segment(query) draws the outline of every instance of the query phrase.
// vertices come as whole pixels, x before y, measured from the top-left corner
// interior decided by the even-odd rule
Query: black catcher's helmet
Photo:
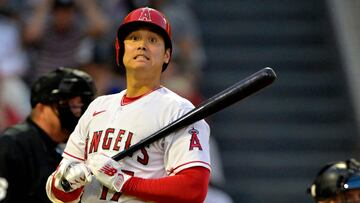
[[[55,105],[59,112],[59,117],[63,128],[72,131],[77,123],[79,118],[73,116],[66,101],[77,96],[81,97],[83,105],[81,114],[84,112],[94,97],[96,92],[95,86],[93,80],[91,76],[84,72],[76,69],[61,67],[41,77],[32,85],[31,90],[31,105],[34,109],[37,103],[41,103],[51,105]]]
[[[357,160],[353,159],[348,159],[350,160],[336,162],[334,163],[330,163],[323,167],[318,173],[313,183],[309,189],[308,187],[308,192],[316,201],[323,200],[337,196],[340,193],[347,191],[347,190],[360,189],[360,164]]]

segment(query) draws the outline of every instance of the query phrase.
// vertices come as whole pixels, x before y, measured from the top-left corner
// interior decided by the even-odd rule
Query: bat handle
[[[61,182],[61,185],[65,192],[69,192],[71,188],[70,183],[65,179],[64,178]]]

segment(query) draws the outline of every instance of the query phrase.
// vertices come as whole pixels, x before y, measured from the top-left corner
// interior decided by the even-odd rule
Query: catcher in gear
[[[318,203],[355,203],[360,202],[360,164],[357,160],[353,159],[332,163],[330,163],[323,167],[318,173],[312,185],[308,188],[308,192],[314,200]]]
[[[99,97],[91,103],[71,135],[64,151],[63,158],[57,170],[49,177],[46,190],[49,197],[53,202],[108,202],[138,203],[143,202],[175,203],[180,202],[203,202],[207,192],[210,174],[209,136],[210,132],[208,124],[203,120],[197,122],[175,132],[147,146],[118,162],[110,158],[114,155],[147,137],[193,109],[192,103],[161,85],[161,76],[170,61],[172,52],[171,33],[170,25],[165,16],[155,9],[146,7],[136,9],[128,14],[124,19],[118,30],[115,44],[117,62],[120,68],[124,68],[126,72],[126,89],[118,93]],[[70,183],[70,190],[63,189],[61,183],[64,178]]]
[[[0,177],[2,189],[7,190],[1,193],[6,197],[0,202],[50,202],[46,194],[45,187],[47,178],[56,168],[61,159],[61,149],[58,145],[67,141],[70,134],[73,130],[78,120],[89,104],[95,94],[95,89],[92,78],[83,71],[67,68],[59,68],[41,77],[32,85],[31,92],[31,103],[32,109],[30,114],[25,121],[7,129],[0,135]]]

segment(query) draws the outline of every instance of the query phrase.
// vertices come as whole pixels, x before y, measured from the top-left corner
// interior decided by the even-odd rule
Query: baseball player
[[[318,173],[312,185],[308,190],[308,192],[316,203],[356,203],[360,202],[360,164],[357,160],[353,159],[348,160],[330,163],[323,167]]]
[[[125,202],[129,203],[148,202],[203,202],[207,192],[210,172],[209,138],[210,130],[208,124],[202,120],[177,131],[147,146],[118,162],[110,157],[126,149],[172,122],[194,108],[191,102],[179,96],[160,84],[161,73],[166,69],[171,57],[172,48],[170,24],[162,13],[152,8],[144,7],[130,12],[124,19],[117,32],[116,44],[116,58],[120,68],[125,68],[127,89],[119,93],[110,95],[100,96],[91,103],[71,135],[63,153],[63,158],[57,170],[49,177],[46,188],[48,196],[53,202],[111,202]],[[65,178],[70,184],[70,190],[65,190],[60,183]]]
[[[24,122],[11,127],[5,130],[0,136],[0,198],[5,198],[0,202],[34,202],[41,203],[50,202],[45,191],[45,187],[48,176],[54,171],[61,160],[58,144],[63,143],[67,140],[70,134],[74,129],[78,120],[89,104],[93,99],[95,91],[92,79],[89,75],[84,72],[73,69],[65,68],[60,68],[41,77],[32,85],[31,92],[31,103],[32,109],[28,118]]]

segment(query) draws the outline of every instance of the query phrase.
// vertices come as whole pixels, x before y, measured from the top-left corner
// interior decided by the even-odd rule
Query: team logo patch
[[[194,128],[193,128],[188,131],[188,132],[191,136],[189,148],[189,150],[194,150],[192,149],[197,148],[198,150],[202,150],[202,147],[200,141],[198,137],[199,131]]]
[[[150,10],[149,8],[145,8],[143,9],[142,9],[139,19],[139,20],[144,21],[151,21],[149,22],[153,21],[151,19]]]
[[[187,132],[192,135],[195,135],[193,134],[198,135],[199,133],[199,131],[194,128],[191,129]]]

